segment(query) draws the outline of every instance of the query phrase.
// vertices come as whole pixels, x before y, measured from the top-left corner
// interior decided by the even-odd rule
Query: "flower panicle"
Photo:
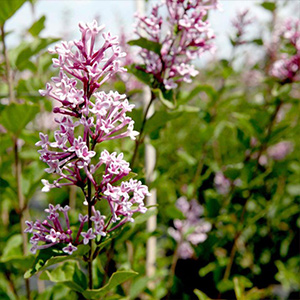
[[[247,32],[248,27],[255,22],[255,17],[253,17],[248,7],[244,9],[237,12],[235,18],[232,20],[232,24],[235,30],[235,34],[236,36],[234,40],[235,45],[241,45],[247,43],[244,39]]]
[[[269,72],[271,76],[277,79],[282,83],[289,83],[296,82],[300,81],[300,19],[288,18],[281,26],[276,32],[274,39],[275,39],[275,44],[279,44],[279,48],[289,48],[288,54],[284,49],[280,49],[280,54],[276,58],[271,67]]]
[[[52,82],[46,84],[46,90],[40,91],[42,96],[47,96],[57,101],[61,105],[53,108],[53,112],[59,115],[55,120],[59,127],[54,133],[54,139],[52,143],[47,134],[40,133],[40,140],[35,145],[41,148],[38,152],[41,160],[47,164],[46,172],[55,174],[59,177],[51,183],[45,179],[41,180],[44,186],[42,192],[48,192],[54,188],[61,188],[65,186],[78,186],[83,192],[85,196],[83,204],[90,206],[94,216],[87,216],[79,215],[80,224],[76,236],[72,235],[67,209],[51,205],[45,210],[49,215],[45,221],[27,222],[28,227],[25,232],[34,234],[30,240],[33,245],[32,252],[60,244],[65,246],[62,250],[66,253],[71,254],[76,251],[79,244],[87,244],[99,235],[104,236],[127,222],[134,222],[133,213],[145,213],[147,209],[144,205],[144,198],[149,195],[148,188],[139,181],[134,179],[124,180],[131,170],[128,163],[123,158],[123,154],[111,153],[103,149],[97,162],[96,145],[105,141],[129,137],[134,140],[139,133],[134,130],[134,121],[126,114],[132,111],[135,105],[130,104],[125,95],[112,91],[108,93],[96,90],[116,73],[125,71],[119,60],[126,55],[119,48],[118,38],[103,32],[104,26],[99,26],[95,20],[92,24],[79,23],[81,37],[79,41],[64,42],[49,51],[59,57],[53,59],[53,66],[60,69],[58,77],[52,77]],[[99,200],[108,202],[111,215],[107,220],[95,207]],[[59,217],[60,213],[64,215],[66,228],[61,224]],[[83,232],[86,221],[91,225],[91,220],[94,225]],[[88,186],[90,182],[93,187],[92,195],[88,195]],[[102,45],[98,47],[98,37],[102,37]]]
[[[147,49],[143,49],[139,52],[143,62],[145,72],[153,74],[157,81],[164,85],[165,89],[169,90],[177,87],[179,83],[183,81],[189,83],[191,82],[191,78],[196,76],[199,73],[191,62],[193,59],[198,58],[205,52],[214,50],[214,45],[211,43],[215,36],[209,22],[205,20],[209,10],[219,8],[219,2],[215,0],[207,1],[195,1],[167,0],[162,4],[155,4],[149,16],[136,15],[135,33],[140,37],[146,38],[161,45],[160,53],[156,53]],[[165,5],[167,9],[167,18],[164,19],[160,13],[160,8]]]
[[[204,242],[207,238],[207,232],[211,230],[211,224],[203,219],[201,217],[204,211],[203,207],[193,198],[190,202],[184,197],[180,197],[176,203],[177,208],[180,210],[185,218],[181,220],[182,219],[174,219],[174,227],[169,227],[168,232],[174,239],[178,244],[178,254],[180,258],[185,259],[191,258],[193,256],[194,252],[192,245],[196,246],[200,243]]]

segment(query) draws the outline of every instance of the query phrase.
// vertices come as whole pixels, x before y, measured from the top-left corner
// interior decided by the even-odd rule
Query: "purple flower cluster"
[[[93,92],[114,75],[115,73],[125,71],[120,65],[121,65],[119,58],[126,56],[126,54],[122,52],[118,44],[118,38],[108,33],[102,33],[102,37],[104,41],[101,47],[95,49],[97,36],[103,31],[104,26],[98,26],[97,22],[93,21],[91,24],[79,23],[79,28],[82,36],[79,41],[62,42],[60,45],[56,45],[55,49],[50,49],[50,53],[56,54],[60,55],[58,59],[53,59],[53,66],[61,69],[84,83],[84,91],[87,92],[87,99],[91,96]],[[69,91],[69,88],[74,87],[75,91],[77,91],[78,97],[83,96],[82,91],[76,90],[76,79],[67,79],[67,77],[61,75],[53,80],[61,88],[62,96],[66,96],[64,92]],[[47,90],[51,86],[47,85]]]
[[[162,46],[159,54],[146,49],[141,50],[140,55],[143,61],[143,65],[138,67],[147,73],[153,74],[156,80],[168,90],[176,88],[179,82],[191,82],[191,78],[196,76],[198,72],[191,63],[192,60],[200,56],[205,52],[214,48],[214,46],[211,42],[215,37],[208,21],[206,19],[209,9],[216,9],[218,6],[218,0],[212,0],[208,1],[202,0],[166,0],[164,5],[160,4],[154,5],[149,16],[144,16],[136,15],[137,21],[135,25],[135,32],[139,37],[143,37],[151,41],[158,43]],[[164,6],[167,8],[167,17],[164,19],[160,13],[160,8]]]
[[[126,116],[126,112],[131,111],[134,106],[129,104],[125,96],[112,91],[107,94],[103,92],[94,93],[95,103],[89,100],[87,106],[79,109],[86,109],[86,114],[79,114],[79,121],[74,122],[70,116],[64,116],[56,121],[61,128],[54,133],[55,142],[50,143],[47,135],[40,133],[41,140],[35,145],[43,147],[39,151],[41,160],[48,164],[49,168],[45,171],[51,173],[56,172],[60,177],[52,185],[44,181],[45,186],[43,191],[48,191],[53,187],[60,187],[64,185],[77,185],[82,187],[86,180],[80,175],[80,169],[84,169],[86,174],[93,182],[92,176],[89,174],[88,169],[92,158],[96,155],[95,151],[88,149],[87,143],[90,137],[92,141],[91,149],[94,149],[95,145],[103,141],[121,138],[128,136],[133,139],[139,133],[133,130],[134,122],[130,117]],[[75,128],[80,125],[83,125],[84,129],[83,137],[79,136],[75,138]],[[65,179],[69,182],[61,183],[60,181]],[[59,108],[61,113],[67,111]],[[57,112],[58,108],[53,109]]]
[[[227,195],[229,192],[232,185],[232,182],[222,173],[224,172],[217,172],[215,175],[214,180],[214,184],[217,191],[220,195]]]
[[[194,199],[189,202],[187,200],[185,197],[180,197],[176,203],[177,208],[182,212],[185,217],[185,220],[174,219],[174,228],[169,228],[168,232],[175,240],[178,244],[178,256],[183,259],[187,259],[193,257],[194,251],[191,245],[197,245],[203,242],[207,239],[207,232],[211,230],[211,223],[207,222],[202,218],[199,217],[203,215],[203,207]]]
[[[298,81],[300,80],[300,19],[288,19],[279,31],[278,38],[281,42],[284,48],[287,47],[288,49],[288,53],[281,53],[270,69],[270,75],[278,79],[284,83],[288,83]]]
[[[134,105],[129,104],[126,96],[112,91],[108,93],[95,91],[117,72],[123,72],[119,59],[125,55],[119,48],[117,38],[105,33],[102,34],[104,41],[101,47],[96,50],[97,37],[103,29],[95,21],[90,24],[78,24],[82,35],[80,41],[63,42],[50,52],[58,54],[58,59],[53,59],[53,66],[60,68],[59,76],[52,78],[52,84],[48,83],[45,90],[40,91],[41,95],[51,97],[61,105],[54,108],[53,112],[62,116],[54,120],[59,124],[59,130],[54,131],[54,142],[50,142],[46,134],[40,133],[40,141],[35,144],[41,147],[39,158],[49,166],[44,170],[49,173],[55,173],[60,177],[51,184],[48,180],[42,179],[44,193],[53,188],[60,188],[67,185],[74,185],[80,187],[85,196],[84,204],[90,207],[93,215],[79,216],[80,226],[76,237],[72,237],[67,211],[70,208],[50,205],[45,211],[50,214],[45,221],[27,222],[28,227],[25,232],[34,233],[30,241],[33,245],[32,252],[53,246],[59,243],[68,244],[62,250],[70,255],[75,251],[78,244],[86,244],[99,235],[103,236],[125,223],[135,221],[132,217],[135,212],[145,213],[144,199],[149,193],[147,187],[137,180],[124,180],[131,170],[128,163],[123,158],[123,154],[110,153],[106,150],[102,151],[100,157],[96,160],[95,146],[104,141],[129,137],[134,140],[138,132],[133,130],[134,122],[126,113],[132,111]],[[105,224],[105,219],[95,207],[99,200],[107,200],[112,215]],[[64,230],[59,218],[60,211],[64,215],[66,226]],[[82,232],[85,222],[94,224],[88,228],[87,232]],[[43,246],[37,243],[44,242]],[[90,182],[91,188],[87,189]]]
[[[48,216],[42,223],[39,219],[33,223],[32,221],[26,221],[27,228],[26,228],[25,232],[32,233],[32,237],[30,238],[30,242],[32,245],[31,252],[35,254],[37,250],[48,248],[58,244],[67,244],[67,246],[61,249],[66,253],[71,255],[78,248],[73,245],[86,244],[92,239],[96,238],[96,235],[106,236],[105,220],[105,216],[102,216],[99,211],[93,210],[93,215],[91,219],[94,229],[90,228],[87,232],[83,232],[84,224],[88,222],[88,215],[79,214],[80,225],[75,238],[72,237],[73,232],[70,227],[68,212],[70,208],[68,205],[62,207],[59,205],[54,206],[50,204],[48,209],[44,209]],[[65,225],[64,229],[63,223],[59,220],[60,215],[63,215]],[[44,244],[39,245],[39,241]]]
[[[226,177],[223,172],[220,171],[215,174],[214,183],[214,185],[218,193],[225,196],[230,192],[231,187],[235,186],[239,186],[241,184],[241,180],[240,179],[236,179],[233,181]]]
[[[293,143],[289,141],[282,141],[268,148],[267,151],[268,156],[274,160],[279,161],[283,160],[287,155],[293,151]]]
[[[285,159],[287,155],[291,153],[294,149],[294,144],[290,141],[282,141],[280,142],[268,147],[264,153],[258,157],[259,156],[259,152],[257,151],[253,153],[250,157],[257,160],[258,159],[259,164],[263,166],[267,165],[269,163],[270,159],[276,161],[281,161]],[[258,144],[256,139],[252,137],[251,140],[251,146],[254,147]],[[246,152],[250,155],[250,150]]]

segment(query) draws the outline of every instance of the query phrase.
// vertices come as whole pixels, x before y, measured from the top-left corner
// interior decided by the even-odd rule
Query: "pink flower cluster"
[[[138,67],[149,74],[153,74],[157,82],[162,85],[168,90],[176,88],[179,82],[191,82],[191,78],[196,76],[198,72],[191,63],[192,60],[200,56],[205,52],[214,48],[211,42],[215,37],[209,23],[206,19],[209,10],[218,8],[218,0],[207,1],[203,0],[166,0],[164,5],[154,5],[149,16],[144,16],[136,15],[137,21],[135,25],[135,33],[139,36],[161,45],[160,54],[143,48],[140,53],[144,64]],[[167,10],[167,17],[164,19],[160,13],[160,7],[165,6]]]
[[[55,49],[50,49],[50,53],[57,54],[59,55],[58,59],[53,59],[53,66],[61,69],[84,83],[84,91],[87,91],[87,98],[89,98],[92,93],[116,73],[125,71],[124,68],[120,67],[121,64],[119,58],[126,56],[126,54],[122,52],[118,44],[118,38],[108,33],[102,33],[103,43],[100,48],[95,49],[98,35],[103,31],[104,26],[98,26],[97,22],[93,21],[91,24],[79,23],[79,27],[81,34],[81,39],[78,41],[63,42],[59,45],[56,45]],[[62,90],[67,87],[62,85],[66,82],[68,87],[76,82],[74,79],[67,80],[67,82],[62,81],[61,75],[60,78],[52,80],[56,83],[61,84]],[[82,96],[82,91],[79,91]]]
[[[268,156],[274,160],[279,161],[283,160],[285,157],[293,151],[293,143],[289,141],[282,141],[270,147],[267,150],[267,152]]]
[[[288,83],[298,81],[300,80],[300,19],[288,19],[279,31],[279,41],[281,41],[283,47],[288,49],[288,53],[281,53],[270,69],[270,75],[278,79],[283,83]]]
[[[276,161],[281,161],[285,159],[287,155],[289,155],[293,150],[294,146],[292,142],[288,141],[282,141],[278,143],[271,146],[267,148],[266,153],[264,154],[259,157],[259,161],[260,165],[267,165],[270,160],[270,159]],[[257,154],[258,153],[254,153],[253,157],[256,158]]]
[[[236,31],[235,34],[236,34],[236,38],[234,40],[235,45],[241,45],[246,43],[246,41],[244,39],[247,28],[247,27],[253,23],[255,19],[251,16],[250,17],[249,9],[245,9],[241,11],[238,11],[235,18],[235,19],[232,20],[232,24],[234,27]]]
[[[259,164],[263,166],[267,165],[270,161],[271,160],[277,161],[281,161],[285,159],[287,155],[289,155],[294,149],[294,144],[290,141],[282,141],[280,142],[275,144],[268,147],[265,152],[263,152],[259,157],[259,152],[257,151],[252,154],[249,148],[245,154],[250,155],[251,159],[255,159],[256,160],[258,159]],[[251,137],[251,147],[254,148],[258,143],[257,139],[253,137]]]
[[[203,215],[203,207],[194,199],[189,202],[187,200],[185,197],[180,197],[176,203],[177,208],[182,212],[185,217],[185,220],[174,219],[174,228],[169,228],[168,232],[175,240],[178,244],[178,254],[180,258],[185,259],[191,258],[193,256],[194,252],[192,245],[197,245],[203,242],[207,239],[207,232],[211,230],[211,223],[207,222],[202,218],[199,217]]]
[[[234,186],[238,186],[241,184],[241,180],[239,179],[231,180],[225,176],[223,172],[219,171],[220,172],[216,172],[214,180],[214,185],[218,193],[225,196],[229,193],[231,188]]]
[[[137,180],[124,180],[131,170],[128,163],[123,158],[123,154],[110,153],[104,149],[97,162],[95,149],[96,145],[104,141],[129,137],[134,140],[138,132],[134,130],[134,121],[125,114],[133,110],[134,105],[129,104],[126,96],[112,91],[108,93],[95,91],[117,72],[123,72],[119,59],[125,55],[119,48],[117,38],[105,33],[102,34],[104,41],[101,47],[96,49],[97,38],[103,29],[95,21],[90,24],[78,24],[82,35],[80,41],[63,42],[50,51],[59,55],[58,59],[53,59],[54,67],[60,68],[59,76],[52,78],[52,84],[48,83],[45,90],[40,91],[41,95],[51,97],[61,104],[52,111],[62,116],[54,120],[59,124],[59,130],[54,131],[54,141],[50,142],[46,134],[40,133],[40,141],[35,144],[41,147],[39,158],[49,166],[44,170],[49,173],[55,173],[60,177],[52,183],[47,180],[43,179],[43,192],[47,192],[54,188],[60,188],[67,185],[74,185],[80,187],[85,197],[84,204],[89,206],[94,214],[85,216],[79,215],[80,226],[76,237],[72,237],[67,211],[69,207],[51,206],[45,211],[49,214],[48,218],[52,223],[47,220],[43,222],[27,222],[28,228],[26,232],[33,233],[31,240],[33,245],[32,252],[53,246],[59,243],[68,244],[62,251],[72,254],[80,243],[86,244],[99,235],[103,236],[127,222],[134,222],[133,216],[135,212],[145,213],[144,199],[149,193],[147,187]],[[107,200],[112,215],[105,224],[105,219],[95,207],[98,201]],[[65,231],[59,220],[59,212],[63,212],[67,228]],[[94,226],[88,228],[87,232],[82,232],[85,222],[93,222]],[[88,191],[89,182],[93,188]],[[97,163],[92,165],[92,159]],[[44,245],[37,244],[44,241]]]
[[[45,186],[43,191],[47,191],[52,187],[60,187],[64,185],[77,185],[81,187],[85,182],[85,179],[80,176],[80,169],[84,169],[87,174],[91,177],[88,171],[88,167],[92,159],[96,154],[93,150],[96,144],[103,141],[121,138],[129,136],[133,140],[139,132],[133,130],[134,122],[130,117],[126,116],[126,112],[131,111],[134,106],[129,103],[125,96],[112,91],[107,94],[103,92],[94,93],[95,103],[89,100],[87,106],[80,108],[87,111],[86,115],[79,115],[80,119],[74,122],[71,117],[65,115],[61,118],[56,120],[60,127],[54,134],[55,142],[50,143],[47,135],[40,133],[41,140],[35,145],[43,147],[39,151],[41,160],[47,163],[49,167],[45,172],[52,173],[54,172],[60,175],[59,179],[55,181],[53,186],[44,181]],[[82,136],[75,137],[75,128],[82,124],[84,128],[83,138]],[[92,151],[88,149],[87,142],[90,137],[93,142],[91,146]],[[59,111],[64,114],[67,110],[64,108]],[[59,182],[64,179],[68,181],[64,183]],[[58,108],[53,108],[56,113]]]

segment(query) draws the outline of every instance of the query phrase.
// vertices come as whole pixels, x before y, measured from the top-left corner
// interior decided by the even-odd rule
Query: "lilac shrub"
[[[90,24],[79,23],[81,35],[80,41],[63,42],[50,52],[54,54],[58,54],[58,58],[53,59],[53,66],[60,69],[59,76],[52,78],[52,83],[47,83],[46,90],[40,90],[41,95],[50,97],[60,103],[52,111],[61,116],[55,119],[60,128],[54,132],[54,142],[50,142],[46,134],[40,133],[40,140],[36,145],[41,147],[39,158],[49,166],[44,170],[49,173],[54,173],[59,177],[51,183],[47,180],[42,180],[44,186],[42,191],[47,192],[54,188],[59,188],[72,185],[80,188],[84,195],[84,204],[88,206],[88,215],[79,214],[80,225],[76,233],[71,230],[68,214],[69,206],[51,205],[45,211],[48,215],[44,221],[26,222],[28,226],[26,232],[34,234],[30,240],[32,246],[31,251],[48,248],[60,244],[64,245],[62,249],[66,254],[73,254],[79,244],[88,244],[98,236],[104,236],[127,222],[134,222],[133,214],[137,212],[145,213],[144,198],[149,195],[148,188],[139,181],[132,179],[125,181],[131,170],[128,163],[123,158],[123,154],[111,153],[103,149],[98,160],[95,147],[101,142],[128,137],[134,140],[138,133],[134,128],[134,122],[126,113],[132,111],[134,105],[130,104],[124,95],[112,91],[108,93],[96,91],[116,73],[126,71],[121,65],[120,58],[125,56],[118,45],[118,39],[109,33],[103,33],[104,26],[98,26],[96,21]],[[95,208],[99,201],[107,201],[111,214],[108,218]],[[99,37],[102,32],[103,42],[101,46],[97,47]],[[86,223],[88,231],[83,231]],[[65,222],[59,219],[61,215]]]
[[[203,207],[194,199],[189,202],[187,200],[185,197],[180,197],[176,203],[177,208],[182,212],[185,218],[184,220],[176,219],[174,221],[174,228],[169,228],[168,233],[174,238],[178,245],[177,253],[179,258],[186,259],[193,257],[194,251],[192,245],[197,245],[203,242],[207,239],[207,232],[211,230],[211,224],[200,217],[203,215]]]
[[[143,49],[139,52],[142,59],[142,65],[137,67],[147,73],[152,74],[158,83],[168,90],[176,88],[181,81],[190,83],[192,77],[195,77],[198,73],[191,61],[199,57],[205,52],[214,50],[214,46],[211,42],[215,37],[210,25],[209,21],[205,20],[209,10],[219,8],[218,0],[205,1],[183,0],[167,0],[162,4],[155,4],[153,7],[149,16],[136,15],[137,20],[135,26],[135,33],[141,38],[145,38],[150,41],[161,45],[161,50],[157,53],[148,49]],[[167,16],[163,19],[162,12],[163,7],[167,9]]]

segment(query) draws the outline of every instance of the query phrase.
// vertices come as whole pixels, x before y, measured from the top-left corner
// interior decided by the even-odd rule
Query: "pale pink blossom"
[[[207,238],[207,234],[211,229],[211,224],[203,219],[201,217],[204,211],[202,206],[194,199],[189,202],[185,197],[180,197],[176,202],[177,208],[181,211],[185,218],[186,219],[176,219],[173,221],[174,227],[169,228],[168,232],[174,239],[178,244],[178,254],[180,258],[185,259],[191,258],[193,256],[194,252],[193,248],[191,244],[196,246],[200,243],[204,242]]]
[[[160,53],[141,48],[140,55],[142,59],[142,65],[137,67],[147,73],[152,74],[157,82],[163,84],[165,89],[169,90],[177,87],[180,82],[191,82],[191,78],[196,76],[198,72],[191,63],[192,59],[198,58],[205,52],[214,50],[214,45],[211,43],[215,36],[209,22],[205,20],[209,10],[218,8],[218,1],[193,1],[167,0],[160,4],[153,5],[150,15],[146,16],[136,15],[135,33],[139,36],[161,45]],[[163,17],[161,10],[166,7],[167,16]]]

